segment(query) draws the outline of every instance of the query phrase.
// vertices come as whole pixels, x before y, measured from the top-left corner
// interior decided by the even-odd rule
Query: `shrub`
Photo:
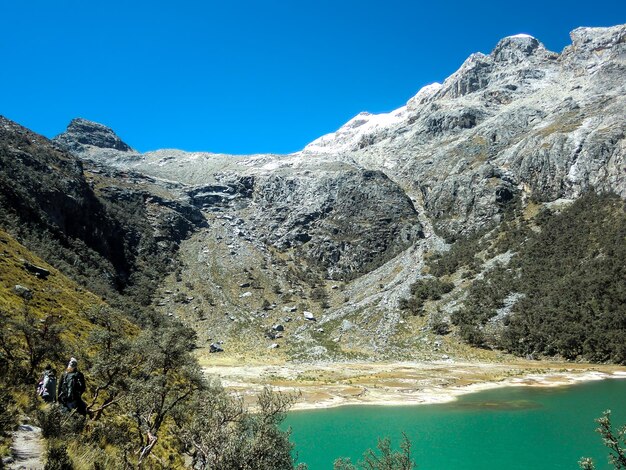
[[[423,315],[423,307],[426,301],[431,300],[437,300],[441,299],[441,296],[449,292],[454,288],[454,284],[448,282],[444,282],[436,278],[421,278],[411,285],[411,297],[408,299],[401,299],[399,303],[400,309],[407,310],[413,315]]]
[[[505,242],[501,249],[513,249],[517,252],[508,265],[494,268],[472,284],[463,307],[452,316],[453,322],[461,327],[459,331],[464,339],[474,344],[484,344],[485,337],[481,333],[482,327],[504,307],[505,299],[512,294],[520,294],[516,302],[509,306],[510,314],[503,320],[506,326],[501,336],[494,338],[494,345],[519,355],[536,354],[559,355],[566,359],[584,358],[591,361],[626,363],[626,268],[626,214],[623,200],[616,195],[589,192],[558,214],[545,210],[535,218],[538,230],[529,230],[527,224],[511,219],[504,228],[509,239],[515,241],[516,245]]]
[[[46,462],[43,470],[73,470],[74,467],[67,453],[64,443],[55,440],[49,441],[49,442],[46,454]]]

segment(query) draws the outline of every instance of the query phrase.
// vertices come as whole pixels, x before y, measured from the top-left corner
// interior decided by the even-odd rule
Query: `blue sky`
[[[424,85],[448,77],[472,51],[490,52],[501,37],[524,32],[540,39],[548,49],[560,52],[569,42],[568,32],[578,26],[607,26],[626,22],[626,1],[583,2],[571,1],[480,2],[358,1],[228,1],[170,1],[0,0],[0,114],[49,137],[63,131],[70,119],[79,116],[109,125],[129,144],[142,152],[163,147],[240,154],[269,152],[286,153],[296,151],[320,135],[331,132],[360,111],[386,112],[401,106]]]

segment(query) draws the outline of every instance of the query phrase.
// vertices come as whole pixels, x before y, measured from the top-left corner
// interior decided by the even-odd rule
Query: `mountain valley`
[[[588,191],[626,196],[625,169],[624,27],[580,28],[572,32],[572,44],[559,54],[547,50],[537,39],[523,35],[503,38],[489,55],[475,53],[442,84],[428,85],[400,109],[384,115],[361,113],[334,133],[321,137],[293,155],[232,156],[172,150],[138,153],[105,126],[77,118],[53,143],[84,161],[86,176],[96,191],[117,204],[143,200],[142,216],[150,225],[156,245],[175,257],[162,281],[155,281],[152,305],[163,314],[181,318],[197,330],[202,344],[245,356],[304,360],[465,358],[488,355],[490,351],[467,349],[450,320],[453,312],[461,308],[469,287],[496,263],[507,263],[516,248],[493,257],[477,249],[472,273],[461,276],[463,266],[445,273],[443,281],[455,284],[452,291],[425,302],[425,314],[407,315],[399,306],[411,296],[411,285],[429,274],[428,259],[465,238],[490,233],[504,222],[530,221],[533,230],[541,230],[531,221],[546,208],[559,212]],[[432,326],[443,321],[453,333],[441,337]]]

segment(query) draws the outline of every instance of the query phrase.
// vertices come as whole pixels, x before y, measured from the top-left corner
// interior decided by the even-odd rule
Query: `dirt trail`
[[[13,443],[11,447],[12,453],[13,461],[7,465],[7,469],[16,470],[24,469],[33,470],[42,470],[44,467],[43,457],[44,453],[44,445],[41,433],[41,429],[35,426],[25,424],[18,426],[18,430],[13,433]]]

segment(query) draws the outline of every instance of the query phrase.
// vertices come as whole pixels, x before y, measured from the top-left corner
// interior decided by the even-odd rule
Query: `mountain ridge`
[[[472,232],[500,213],[494,208],[502,197],[494,194],[555,199],[573,196],[591,186],[624,194],[626,190],[619,169],[623,157],[618,156],[619,161],[594,162],[585,157],[597,154],[597,149],[585,149],[590,144],[616,146],[614,140],[620,141],[625,128],[619,121],[624,86],[618,75],[624,70],[624,48],[625,26],[606,28],[578,28],[571,33],[572,43],[559,54],[549,51],[536,39],[526,35],[510,36],[499,41],[489,55],[474,53],[441,85],[434,84],[425,86],[404,106],[388,114],[360,113],[335,132],[316,139],[299,152],[285,156],[267,155],[231,157],[200,152],[164,151],[151,152],[127,165],[154,176],[172,177],[191,184],[198,184],[223,170],[245,173],[271,171],[281,168],[315,165],[313,156],[323,159],[318,166],[343,163],[385,172],[435,220],[444,212],[457,220],[436,221],[443,232]],[[460,190],[466,193],[455,201],[446,196]],[[528,155],[536,149],[547,148],[543,155]],[[601,134],[605,128],[611,133],[605,140]],[[469,192],[462,188],[470,185],[477,187]],[[596,171],[606,162],[604,174]],[[469,206],[461,201],[475,201]]]
[[[463,304],[464,285],[477,279],[464,280],[450,272],[455,290],[443,296],[447,302],[428,304],[443,310],[429,312],[427,318],[406,318],[399,305],[413,294],[412,284],[428,276],[427,258],[448,249],[453,241],[485,233],[512,217],[518,221],[534,215],[555,201],[572,200],[589,191],[612,192],[625,197],[626,83],[626,25],[607,28],[578,28],[571,33],[572,43],[559,54],[546,50],[538,40],[523,34],[501,39],[490,54],[473,53],[444,83],[425,86],[400,109],[386,115],[359,114],[334,133],[323,136],[295,154],[240,156],[166,150],[137,154],[127,145],[121,147],[112,131],[91,123],[55,138],[54,142],[96,169],[112,164],[124,181],[150,177],[154,188],[167,184],[174,200],[200,211],[204,224],[185,233],[176,252],[181,262],[158,289],[153,305],[164,314],[178,316],[195,326],[207,343],[224,339],[233,351],[265,351],[268,340],[277,341],[292,359],[359,357],[439,357],[442,351],[432,341],[443,341],[448,352],[457,351],[454,340],[442,339],[428,326],[449,319],[455,305]],[[481,276],[496,260],[481,257],[482,268],[470,276]],[[97,136],[81,135],[91,127]],[[271,331],[279,323],[285,332]],[[318,321],[309,321],[303,311]]]

